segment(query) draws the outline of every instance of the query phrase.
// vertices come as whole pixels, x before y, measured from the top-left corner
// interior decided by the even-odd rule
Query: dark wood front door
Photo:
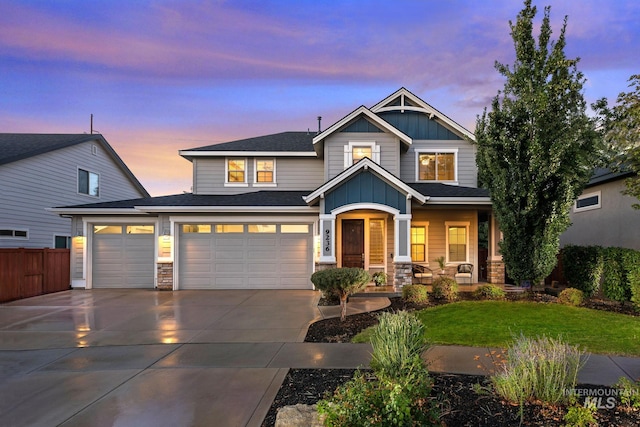
[[[355,267],[364,268],[364,220],[360,219],[342,220],[342,267]]]

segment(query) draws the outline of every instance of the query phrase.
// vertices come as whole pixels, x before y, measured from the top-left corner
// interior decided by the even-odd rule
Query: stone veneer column
[[[408,285],[412,284],[412,263],[397,262],[393,265],[395,265],[394,286],[396,290],[400,290],[404,285]]]
[[[337,268],[337,264],[335,263],[316,263],[315,266],[315,271],[318,271],[325,270],[333,268]]]
[[[499,260],[494,261],[488,260],[487,263],[487,279],[488,283],[497,284],[505,284],[505,266],[503,261]]]
[[[173,290],[173,262],[159,262],[157,265],[157,290],[169,291]]]

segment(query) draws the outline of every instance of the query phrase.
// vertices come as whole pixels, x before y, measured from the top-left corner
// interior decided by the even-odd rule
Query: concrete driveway
[[[0,421],[5,426],[260,426],[289,367],[351,367],[355,361],[368,362],[370,348],[366,345],[347,345],[302,343],[309,324],[322,316],[317,306],[319,293],[314,291],[249,290],[243,291],[191,291],[163,292],[148,290],[72,290],[0,305]]]

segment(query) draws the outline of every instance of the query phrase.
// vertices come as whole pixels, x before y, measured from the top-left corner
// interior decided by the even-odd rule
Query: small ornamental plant
[[[386,285],[387,281],[387,276],[385,272],[380,271],[375,273],[371,276],[376,286],[382,286]]]
[[[492,300],[500,300],[505,298],[505,291],[499,287],[495,285],[491,284],[485,284],[487,285],[482,285],[477,288],[473,293],[475,297],[479,299]]]
[[[558,303],[573,306],[579,306],[583,304],[584,300],[584,294],[581,290],[573,288],[567,288],[560,293],[557,300]]]
[[[431,294],[434,299],[440,300],[455,301],[458,296],[458,284],[453,278],[445,276],[440,276],[433,281]]]
[[[421,304],[427,303],[429,299],[428,287],[424,285],[416,284],[406,285],[402,288],[402,297],[404,301],[412,303]]]
[[[361,290],[371,281],[371,275],[366,271],[360,268],[331,268],[333,269],[320,270],[314,273],[311,277],[311,281],[317,289],[321,290],[326,294],[331,294],[340,297],[341,313],[341,319],[343,322],[346,318],[347,300],[348,296]]]

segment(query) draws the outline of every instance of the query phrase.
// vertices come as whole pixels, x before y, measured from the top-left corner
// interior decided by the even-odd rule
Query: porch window
[[[446,235],[447,255],[447,262],[460,263],[468,262],[468,223],[446,223],[446,227],[447,231]]]
[[[384,251],[385,242],[384,239],[384,219],[369,219],[369,265],[384,265],[385,258]]]
[[[427,249],[426,245],[427,241],[427,230],[426,226],[422,225],[413,226],[412,224],[411,229],[411,257],[413,262],[425,262],[427,258]]]
[[[231,184],[246,184],[246,159],[227,159],[226,164],[226,183]]]
[[[418,152],[417,159],[417,181],[444,181],[453,182],[457,181],[456,162],[457,164],[457,152],[453,151],[438,151],[434,152]]]
[[[256,184],[275,184],[275,159],[255,159],[255,178],[254,180]]]

